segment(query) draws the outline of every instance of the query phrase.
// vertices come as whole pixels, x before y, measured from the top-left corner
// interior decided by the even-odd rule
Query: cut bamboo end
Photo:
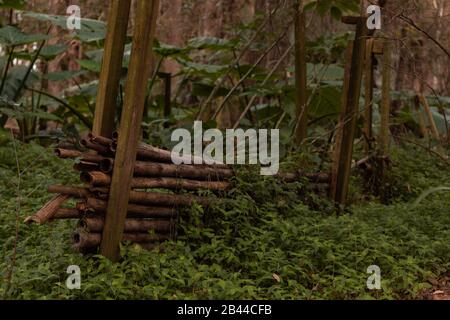
[[[105,159],[105,157],[90,153],[83,153],[79,151],[75,150],[70,150],[59,148],[58,148],[54,150],[54,154],[60,158],[65,159],[73,159],[80,158],[82,162],[96,163],[97,164],[101,162],[101,161]]]
[[[108,175],[102,172],[97,171],[87,172],[86,171],[80,173],[80,180],[85,183],[90,185],[92,187],[105,186],[109,186],[111,183],[111,177]]]
[[[110,152],[109,148],[99,144],[93,142],[87,137],[85,137],[80,139],[80,144],[82,147],[96,151],[102,154],[110,154]]]
[[[105,147],[109,147],[113,141],[112,139],[100,136],[95,135],[92,133],[88,133],[87,138],[88,139],[93,143],[96,143],[101,145]]]
[[[112,159],[103,159],[99,164],[99,169],[104,173],[111,173],[113,170],[114,164]]]
[[[48,202],[34,215],[26,218],[24,222],[28,224],[32,223],[43,224],[49,221],[57,212],[60,209],[61,205],[69,199],[69,196],[63,194],[59,194],[54,197]]]
[[[80,172],[97,171],[101,168],[100,167],[97,163],[93,163],[87,162],[81,161],[83,162],[76,163],[73,165],[73,169],[76,171]]]
[[[63,159],[72,158],[77,158],[82,156],[82,152],[75,150],[71,150],[59,148],[55,148],[57,149],[54,149],[54,154],[58,157]]]

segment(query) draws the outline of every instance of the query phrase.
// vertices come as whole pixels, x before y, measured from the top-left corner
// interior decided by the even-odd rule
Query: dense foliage
[[[424,190],[447,185],[450,175],[433,156],[412,148],[394,150],[394,174],[392,186],[396,191],[391,205],[378,204],[376,200],[364,201],[357,177],[353,180],[352,195],[356,202],[345,214],[337,215],[329,201],[305,191],[305,183],[285,184],[274,178],[262,178],[251,170],[241,169],[236,186],[227,196],[232,200],[224,202],[205,212],[198,206],[180,216],[178,239],[164,245],[164,249],[148,252],[136,247],[123,247],[123,261],[115,265],[98,256],[85,257],[73,251],[70,242],[74,226],[72,222],[53,222],[46,227],[27,226],[22,223],[24,217],[34,213],[49,197],[44,188],[51,183],[76,183],[77,177],[71,172],[71,162],[55,159],[51,153],[36,144],[23,145],[16,142],[20,171],[18,180],[14,145],[7,136],[2,136],[0,175],[1,210],[0,217],[0,240],[2,244],[0,266],[0,294],[6,299],[101,299],[105,298],[142,299],[233,299],[261,299],[397,298],[408,299],[417,298],[437,279],[450,269],[450,214],[450,195],[448,191],[431,193],[418,204],[414,203]],[[366,287],[367,267],[374,264],[380,266],[382,271],[382,291],[369,291]],[[67,267],[74,264],[80,266],[82,271],[82,290],[68,290],[65,285]],[[15,237],[16,213],[18,213],[18,245],[11,282],[7,284],[7,276],[12,264],[13,246]],[[314,161],[307,156],[290,160],[289,166],[308,163],[314,171]]]

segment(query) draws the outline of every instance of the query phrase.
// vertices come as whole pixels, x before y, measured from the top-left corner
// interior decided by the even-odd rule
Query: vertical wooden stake
[[[373,51],[374,39],[369,39],[366,46],[365,65],[365,100],[364,123],[364,132],[366,140],[364,145],[366,154],[369,154],[371,150],[371,142],[373,137],[372,133],[373,113],[373,103],[374,81],[374,76],[373,67],[374,69],[373,58],[374,60]]]
[[[111,0],[110,4],[108,20],[108,27],[105,45],[96,103],[96,107],[93,127],[92,131],[94,135],[109,137],[115,129],[114,124],[116,111],[117,99],[122,69],[122,65],[130,8],[131,0]]]
[[[389,151],[390,113],[390,107],[391,101],[390,97],[391,79],[391,54],[390,45],[387,40],[384,44],[383,52],[383,56],[382,95],[382,99],[380,111],[381,121],[380,126],[379,147],[379,151],[381,156],[385,156],[389,155]]]
[[[340,168],[339,164],[341,157],[342,139],[346,116],[344,112],[348,99],[349,86],[350,80],[351,65],[354,43],[354,41],[349,41],[347,47],[345,57],[345,69],[343,85],[341,99],[341,104],[342,108],[340,117],[338,125],[335,136],[335,140],[332,169],[331,184],[330,193],[331,191],[331,197],[333,200],[336,198],[337,186],[338,181],[337,181]]]
[[[300,143],[307,138],[308,121],[307,98],[307,85],[306,42],[306,18],[304,10],[304,0],[297,0],[297,10],[295,22],[295,72],[296,94],[297,123],[295,130],[295,139],[297,143]]]
[[[414,103],[415,111],[418,117],[419,123],[419,128],[423,138],[427,139],[428,137],[428,131],[426,125],[426,123],[421,110],[420,105],[420,99],[418,95],[417,94],[414,98]]]
[[[137,13],[133,38],[133,43],[128,75],[125,92],[125,98],[119,132],[119,137],[109,198],[101,246],[101,254],[113,261],[117,261],[120,257],[119,246],[123,233],[130,193],[134,166],[136,159],[137,147],[140,135],[147,86],[151,71],[148,67],[152,63],[148,60],[153,58],[152,49],[156,25],[156,21],[159,9],[159,0],[137,0]]]
[[[431,109],[426,98],[423,94],[420,94],[419,97],[420,101],[424,108],[426,114],[428,118],[428,120],[433,137],[438,141],[440,140],[440,136],[439,131],[434,120],[433,113],[432,115]]]
[[[336,203],[345,204],[347,197],[351,170],[351,166],[353,151],[353,145],[357,122],[359,111],[359,104],[365,52],[366,38],[369,33],[366,24],[366,18],[360,17],[355,17],[356,23],[356,33],[351,56],[351,66],[349,71],[348,80],[344,87],[342,103],[343,102],[340,121],[341,134],[338,134],[336,143],[338,147],[335,151],[335,155],[332,173],[331,195]]]

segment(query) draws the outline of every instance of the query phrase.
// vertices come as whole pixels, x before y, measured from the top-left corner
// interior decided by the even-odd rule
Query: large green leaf
[[[197,63],[189,61],[182,59],[178,59],[178,60],[185,68],[198,74],[199,75],[210,75],[219,76],[223,74],[227,69],[228,71],[228,66],[224,65],[214,65]]]
[[[233,48],[236,45],[232,41],[224,39],[212,37],[199,37],[191,39],[188,43],[188,48],[193,49],[197,49],[202,50],[200,49],[220,50],[224,50]]]
[[[77,38],[84,42],[92,42],[101,40],[105,39],[106,35],[106,23],[102,21],[90,19],[82,18],[80,19],[81,25],[81,30],[74,30]],[[68,16],[52,15],[38,13],[32,12],[25,12],[24,16],[42,21],[46,21],[50,22],[55,25],[67,30],[67,22]]]
[[[61,81],[68,80],[73,78],[78,77],[86,73],[86,71],[82,71],[84,70],[80,71],[63,71],[50,73],[43,76],[43,78],[52,81]]]
[[[101,62],[90,60],[77,60],[77,62],[81,67],[85,69],[96,73],[100,73],[101,69]]]
[[[28,68],[24,66],[18,66],[10,69],[6,78],[4,89],[2,95],[7,97],[9,100],[13,100],[28,70]],[[30,87],[39,79],[37,74],[35,72],[31,72],[26,81],[26,85]]]
[[[339,111],[340,107],[341,93],[339,87],[331,86],[321,86],[316,92],[312,98],[309,107],[309,111],[310,115],[318,118],[323,117],[329,115],[337,115]]]
[[[0,43],[7,46],[16,46],[28,44],[45,40],[50,39],[50,36],[46,35],[38,34],[31,34],[29,35],[24,33],[16,27],[10,26],[6,26],[0,29]]]
[[[48,61],[53,59],[57,56],[64,52],[68,49],[68,46],[64,44],[58,44],[54,45],[48,45],[43,47],[39,55],[43,58]]]
[[[175,56],[182,55],[186,52],[186,49],[181,48],[166,44],[158,42],[157,41],[153,49],[156,53],[163,57],[167,57],[171,56],[171,57]]]

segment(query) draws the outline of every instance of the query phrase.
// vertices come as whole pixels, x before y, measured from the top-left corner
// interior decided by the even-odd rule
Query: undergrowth
[[[71,171],[71,162],[55,159],[51,152],[33,144],[26,145],[16,144],[20,161],[20,195],[16,194],[18,180],[12,141],[3,141],[0,150],[0,241],[2,245],[0,265],[0,297],[8,299],[372,299],[418,299],[422,291],[430,286],[430,281],[450,271],[450,194],[446,192],[432,194],[415,206],[414,201],[424,191],[434,187],[448,186],[450,172],[431,156],[415,148],[396,149],[393,154],[391,205],[382,205],[374,198],[369,201],[363,197],[357,175],[353,180],[351,196],[355,204],[340,216],[334,212],[334,206],[325,198],[306,193],[304,180],[294,184],[285,184],[274,178],[260,178],[257,170],[241,169],[235,188],[229,192],[227,201],[222,201],[206,212],[200,206],[194,206],[180,216],[177,239],[164,245],[164,250],[144,251],[137,247],[122,247],[123,259],[119,264],[112,264],[99,256],[84,256],[73,251],[70,241],[75,222],[59,221],[43,226],[27,226],[22,223],[23,218],[34,213],[50,198],[45,189],[48,185],[57,183],[72,184],[77,182],[77,175]],[[65,285],[68,265],[80,265],[82,284],[81,290],[68,290]],[[371,264],[381,267],[382,290],[369,291],[366,286],[367,269]],[[20,200],[20,218],[17,254],[10,284],[5,280],[12,261],[17,205]]]

